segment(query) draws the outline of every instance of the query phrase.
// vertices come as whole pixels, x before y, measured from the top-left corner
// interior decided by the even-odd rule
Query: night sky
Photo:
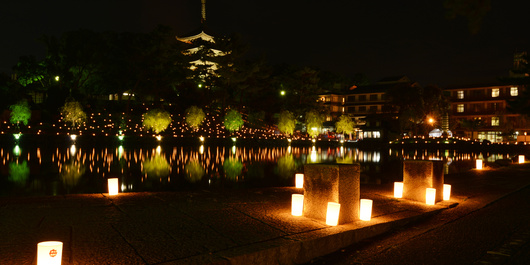
[[[434,84],[442,87],[494,82],[498,77],[507,75],[513,64],[513,52],[518,51],[530,51],[530,1],[510,1],[492,0],[491,9],[486,15],[477,34],[469,33],[466,18],[447,19],[442,0],[395,1],[319,0],[207,0],[207,24],[215,32],[224,36],[237,32],[249,43],[253,55],[263,55],[270,64],[283,63],[312,66],[320,69],[352,76],[356,73],[364,73],[373,82],[385,77],[406,75],[423,85]],[[20,56],[35,55],[40,59],[44,54],[44,46],[35,40],[43,34],[60,36],[63,32],[84,28],[96,31],[113,31],[150,32],[159,24],[170,25],[178,35],[184,35],[200,26],[200,0],[149,1],[135,0],[124,1],[100,0],[20,0],[2,2],[0,10],[0,24],[2,36],[0,43],[0,72],[10,72]]]

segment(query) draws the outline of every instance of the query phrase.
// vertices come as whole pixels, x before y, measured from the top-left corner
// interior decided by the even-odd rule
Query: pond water
[[[232,189],[289,186],[294,186],[294,173],[303,172],[303,165],[310,163],[346,163],[359,162],[361,166],[361,183],[381,184],[401,180],[401,160],[406,159],[429,159],[446,161],[446,174],[473,168],[475,158],[482,156],[488,161],[505,158],[509,158],[509,154],[489,154],[465,153],[452,150],[416,150],[388,149],[384,151],[367,150],[345,147],[290,147],[256,147],[204,145],[172,146],[133,147],[116,144],[112,146],[101,147],[90,145],[75,144],[58,146],[46,144],[33,144],[29,146],[10,145],[0,148],[0,196],[36,196],[93,193],[107,193],[107,178],[115,177],[119,179],[121,192],[160,191],[181,191],[199,189]]]

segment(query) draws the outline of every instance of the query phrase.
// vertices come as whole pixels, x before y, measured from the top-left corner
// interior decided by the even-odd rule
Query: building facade
[[[488,85],[465,86],[456,88],[445,89],[446,93],[449,95],[451,104],[450,113],[450,120],[451,128],[455,136],[465,137],[472,139],[487,140],[493,142],[516,141],[518,135],[522,135],[530,133],[530,125],[527,120],[526,116],[510,111],[509,103],[521,96],[524,86],[516,85],[507,85],[492,84]]]

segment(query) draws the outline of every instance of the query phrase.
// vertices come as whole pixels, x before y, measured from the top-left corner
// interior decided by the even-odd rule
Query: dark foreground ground
[[[58,240],[64,243],[62,264],[300,264],[310,262],[316,258],[342,249],[352,244],[418,223],[435,220],[451,209],[451,216],[465,215],[483,208],[504,197],[530,185],[530,163],[497,168],[488,168],[482,171],[472,170],[458,174],[446,175],[445,182],[452,185],[453,195],[450,201],[431,206],[416,202],[393,198],[392,185],[361,185],[361,198],[374,199],[372,221],[358,221],[351,224],[329,227],[323,222],[302,217],[293,217],[290,213],[291,193],[301,193],[294,188],[281,188],[222,192],[127,193],[110,197],[106,194],[75,195],[37,198],[0,198],[0,264],[36,264],[36,243],[43,241]]]

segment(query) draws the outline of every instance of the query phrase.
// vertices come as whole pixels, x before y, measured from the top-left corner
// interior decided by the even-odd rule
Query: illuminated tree
[[[354,131],[355,123],[349,115],[341,115],[335,125],[337,133],[340,133],[349,134],[351,139],[351,133],[355,132]]]
[[[197,130],[199,126],[203,123],[204,120],[206,115],[202,109],[195,106],[190,106],[186,111],[186,123],[192,128],[196,130]]]
[[[289,111],[285,110],[280,113],[278,124],[278,129],[283,133],[291,135],[294,132],[296,121],[294,114]]]
[[[8,108],[11,110],[10,118],[10,122],[16,125],[18,129],[20,123],[21,122],[25,125],[27,125],[29,120],[31,116],[31,111],[28,102],[24,100],[22,100],[12,105]]]
[[[83,110],[82,106],[79,102],[72,100],[66,102],[61,109],[64,121],[67,122],[71,123],[71,128],[73,129],[79,124],[86,120],[86,114]]]
[[[148,130],[150,129],[154,131],[154,132],[158,134],[158,133],[163,131],[168,127],[172,120],[170,113],[166,111],[159,109],[154,109],[149,111],[144,114],[143,126]]]
[[[315,110],[310,110],[312,111],[307,112],[305,117],[306,121],[306,129],[308,134],[313,138],[319,135],[319,132],[322,126],[324,120],[324,116],[319,113],[319,112]]]
[[[227,130],[232,133],[233,132],[237,131],[242,127],[244,123],[241,113],[235,110],[231,110],[225,115],[224,120],[224,125]]]

